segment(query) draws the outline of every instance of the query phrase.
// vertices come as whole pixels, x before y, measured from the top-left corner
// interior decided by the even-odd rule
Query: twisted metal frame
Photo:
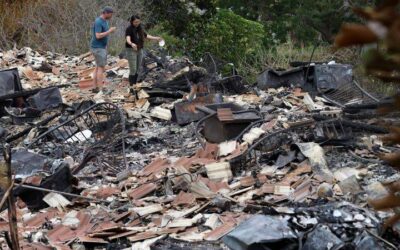
[[[280,129],[267,134],[258,139],[240,155],[233,158],[229,161],[233,170],[236,171],[240,169],[248,168],[255,165],[259,165],[259,158],[266,153],[270,153],[277,149],[281,146],[293,142],[293,134],[303,135],[309,133],[312,142],[318,137],[314,129],[318,127],[322,130],[320,131],[328,140],[320,143],[325,143],[329,141],[352,138],[354,137],[353,132],[356,130],[361,130],[364,132],[369,131],[375,133],[386,133],[388,132],[376,126],[362,124],[349,121],[338,118],[321,121],[312,120],[307,123],[301,124],[285,129]],[[264,121],[257,121],[252,124],[237,137],[236,139],[239,143],[244,134],[248,132],[251,128],[262,125]]]
[[[326,93],[321,92],[318,88],[319,94],[327,100],[335,105],[343,108],[353,100],[357,100],[363,104],[368,103],[378,103],[380,100],[373,96],[365,90],[359,85],[357,81],[354,80],[350,83],[344,84],[337,89]]]
[[[96,157],[101,156],[103,152],[114,153],[118,147],[122,147],[124,166],[127,167],[125,144],[126,131],[125,126],[125,117],[123,112],[117,105],[110,103],[99,103],[91,106],[75,115],[66,121],[49,129],[32,140],[27,146],[28,149],[38,148],[43,149],[50,147],[60,149],[64,152],[71,149],[71,144],[73,147],[71,156],[75,156],[82,153],[82,147],[85,152],[91,151],[95,151]],[[86,130],[92,131],[92,136],[88,137],[82,132]],[[65,142],[69,139],[75,139],[77,142]],[[85,142],[80,142],[82,138]]]

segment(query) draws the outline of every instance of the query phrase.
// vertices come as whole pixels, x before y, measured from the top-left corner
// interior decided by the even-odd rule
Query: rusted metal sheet
[[[95,238],[84,236],[80,236],[79,238],[78,236],[78,241],[84,243],[103,244],[108,244],[108,242],[100,238]]]
[[[47,221],[57,216],[59,212],[55,210],[53,211],[48,211],[44,213],[39,213],[35,216],[28,220],[24,222],[24,225],[31,228],[39,228]]]
[[[205,240],[210,241],[216,241],[223,237],[225,235],[232,231],[235,228],[236,224],[231,222],[227,222],[229,223],[225,223],[214,230],[213,230],[205,236]]]
[[[218,118],[221,122],[228,121],[233,121],[234,119],[232,111],[230,108],[221,108],[217,109],[217,114]]]
[[[261,189],[263,194],[273,194],[275,189],[275,185],[273,184],[271,184],[265,183],[262,187]]]
[[[220,95],[216,94],[209,94],[211,95],[197,97],[197,98],[192,101],[183,101],[179,103],[176,103],[174,107],[175,111],[176,120],[179,125],[182,125],[197,121],[203,118],[206,114],[203,112],[196,109],[197,106],[205,106],[209,104],[222,103],[222,98]]]
[[[52,242],[57,242],[61,243],[66,242],[72,240],[76,238],[76,233],[68,227],[67,226],[59,225],[53,229],[49,231],[47,235],[48,239]]]
[[[95,192],[94,196],[97,196],[95,197],[100,198],[107,199],[107,198],[117,194],[120,193],[120,189],[108,186],[104,186],[106,187],[101,187],[100,189]]]
[[[223,189],[228,190],[230,190],[230,188],[226,181],[216,182],[211,180],[207,178],[201,177],[200,180],[207,185],[207,186],[211,191],[216,193],[221,190]]]
[[[294,192],[294,201],[297,202],[301,202],[305,200],[310,194],[312,190],[312,185],[310,179],[308,179],[299,185]]]
[[[169,166],[169,161],[166,159],[158,158],[152,162],[143,169],[142,173],[144,176],[148,176],[152,174],[158,173],[165,169],[165,168]]]
[[[152,183],[148,183],[143,185],[133,190],[129,195],[134,200],[142,198],[146,196],[156,190],[158,187],[156,184]]]
[[[130,237],[127,238],[132,242],[135,242],[144,240],[154,238],[158,236],[158,234],[153,232],[144,232],[142,233],[138,233],[137,235]]]
[[[190,205],[194,203],[196,199],[194,195],[190,193],[188,193],[181,191],[175,199],[172,204],[174,206],[186,205]]]
[[[203,148],[200,149],[196,152],[195,157],[199,158],[210,159],[216,159],[218,152],[219,148],[217,144],[207,143],[206,143]]]

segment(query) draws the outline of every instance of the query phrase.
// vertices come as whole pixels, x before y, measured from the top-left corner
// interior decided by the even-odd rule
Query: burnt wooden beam
[[[0,96],[0,102],[3,102],[7,100],[22,97],[26,97],[31,96],[39,92],[39,91],[55,87],[62,88],[70,86],[69,84],[64,84],[62,85],[53,86],[42,88],[38,88],[36,89],[19,91],[14,93],[9,94]]]
[[[18,237],[17,216],[16,210],[15,199],[13,193],[13,188],[9,188],[10,192],[9,192],[7,200],[8,208],[8,216],[10,231],[10,235],[12,247],[13,250],[18,250],[20,249]],[[6,163],[7,171],[8,184],[12,187],[13,183],[12,182],[11,161],[11,149],[10,147],[7,143],[4,148],[4,158]]]

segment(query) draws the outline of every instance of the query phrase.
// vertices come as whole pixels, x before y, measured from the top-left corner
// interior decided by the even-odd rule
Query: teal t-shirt
[[[91,43],[91,47],[94,48],[106,48],[108,41],[108,36],[104,37],[100,39],[97,39],[95,34],[97,33],[101,33],[105,32],[109,30],[109,25],[107,21],[100,17],[97,17],[95,21],[93,26],[93,30]]]

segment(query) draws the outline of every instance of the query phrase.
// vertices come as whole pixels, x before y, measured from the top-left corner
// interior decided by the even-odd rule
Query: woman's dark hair
[[[144,29],[143,30],[141,23],[137,28],[137,30],[139,34],[140,39],[143,41],[145,40]],[[136,14],[132,15],[129,19],[130,25],[134,26],[133,25],[133,22],[138,19],[141,19],[139,15],[134,15]]]

